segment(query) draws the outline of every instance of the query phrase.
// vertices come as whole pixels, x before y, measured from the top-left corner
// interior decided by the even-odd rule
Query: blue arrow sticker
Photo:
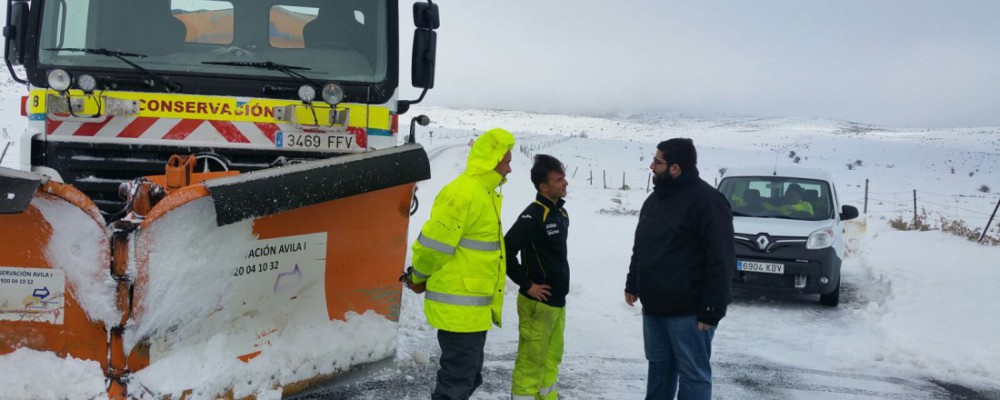
[[[36,297],[40,299],[44,299],[48,296],[50,295],[50,291],[46,288],[48,287],[44,287],[41,289],[34,289],[33,293],[33,297]]]

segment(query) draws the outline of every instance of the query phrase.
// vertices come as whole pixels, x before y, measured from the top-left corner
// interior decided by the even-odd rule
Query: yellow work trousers
[[[556,385],[559,366],[562,360],[564,346],[565,308],[552,307],[519,294],[517,304],[519,320],[519,337],[518,352],[512,377],[512,400],[558,399]]]

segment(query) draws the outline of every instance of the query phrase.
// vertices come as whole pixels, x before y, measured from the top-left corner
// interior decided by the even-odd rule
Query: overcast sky
[[[1000,0],[927,1],[851,0],[822,1],[524,0],[435,0],[441,9],[436,84],[425,103],[444,106],[497,108],[560,113],[597,113],[648,110],[769,116],[821,117],[902,127],[1000,126]],[[408,68],[412,33],[411,0],[401,0],[401,50],[404,59],[402,99],[417,96],[409,84]]]

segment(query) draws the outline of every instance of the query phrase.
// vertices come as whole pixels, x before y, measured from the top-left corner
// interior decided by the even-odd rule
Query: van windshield
[[[819,221],[833,218],[833,204],[829,186],[826,181],[775,176],[765,177],[728,177],[720,182],[719,191],[723,193],[732,206],[734,216],[777,218]]]
[[[302,67],[302,74],[316,81],[345,81],[375,84],[387,78],[389,45],[387,1],[353,0],[327,1],[303,0],[72,0],[74,1],[45,1],[39,38],[39,63],[48,66],[76,67],[131,70],[116,58],[68,49],[103,49],[136,55],[131,60],[149,70],[164,73],[240,75],[249,77],[288,78],[282,71],[236,67],[233,63],[271,62]]]

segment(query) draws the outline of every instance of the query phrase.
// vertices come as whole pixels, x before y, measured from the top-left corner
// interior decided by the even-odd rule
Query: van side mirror
[[[7,62],[11,65],[22,65],[24,60],[24,54],[27,34],[28,16],[29,7],[28,2],[20,1],[10,3],[10,13],[8,16],[7,25],[4,27],[3,32],[5,39],[5,51],[4,55]]]
[[[842,211],[840,217],[841,221],[850,220],[859,217],[859,212],[857,208],[853,206],[847,205],[842,205]]]

